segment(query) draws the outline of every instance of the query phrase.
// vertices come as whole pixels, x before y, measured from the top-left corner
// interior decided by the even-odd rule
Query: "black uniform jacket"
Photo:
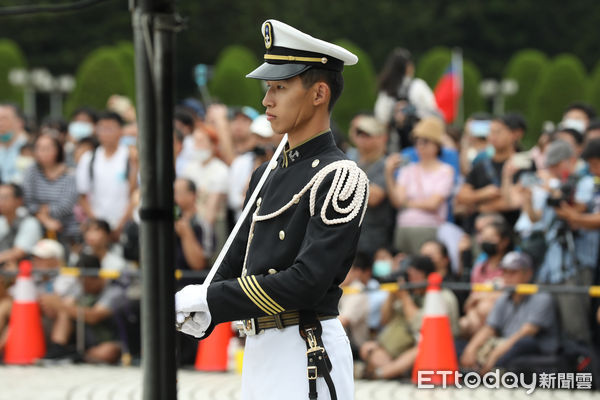
[[[347,222],[327,224],[322,220],[321,211],[336,172],[328,173],[317,191],[314,216],[311,216],[309,207],[310,191],[306,192],[295,204],[277,217],[255,223],[254,230],[250,232],[252,216],[258,207],[258,215],[266,215],[278,210],[286,204],[309,183],[315,174],[330,163],[347,158],[336,146],[330,130],[292,149],[286,148],[275,164],[262,164],[252,175],[246,199],[249,199],[265,169],[273,168],[250,212],[208,289],[207,298],[212,320],[212,325],[223,322],[276,314],[288,310],[311,309],[322,315],[338,315],[338,302],[342,292],[339,285],[345,277],[353,261],[360,232],[360,225],[369,190],[363,191],[364,197],[357,207],[361,210],[356,217]],[[328,219],[343,218],[348,214],[338,213],[330,203],[325,212]],[[342,208],[350,203],[355,196],[360,196],[357,191],[338,205]],[[245,257],[247,274],[241,277]]]

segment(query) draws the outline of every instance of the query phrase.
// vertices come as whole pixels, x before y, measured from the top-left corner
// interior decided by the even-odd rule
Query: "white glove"
[[[211,317],[209,312],[195,312],[192,317],[186,320],[181,326],[181,332],[199,338],[203,337],[206,331],[210,325]]]
[[[207,302],[207,287],[203,285],[188,285],[175,294],[175,299],[176,321],[179,326],[181,331],[187,334],[197,337],[203,336],[206,330],[210,325],[211,317]]]

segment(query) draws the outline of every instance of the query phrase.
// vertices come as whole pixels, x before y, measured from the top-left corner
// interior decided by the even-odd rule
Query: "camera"
[[[571,176],[567,180],[559,185],[557,189],[551,190],[550,195],[547,199],[546,204],[551,207],[559,207],[562,202],[566,202],[570,204],[574,204],[574,198],[576,187],[576,178]]]

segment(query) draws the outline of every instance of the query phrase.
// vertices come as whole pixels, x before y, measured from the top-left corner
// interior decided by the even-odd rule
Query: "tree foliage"
[[[531,105],[533,92],[548,63],[548,57],[538,50],[526,49],[518,52],[513,55],[507,65],[504,76],[507,79],[512,79],[516,81],[518,85],[518,92],[511,96],[507,96],[505,100],[505,110],[518,111],[530,118]]]
[[[333,118],[336,122],[344,134],[347,134],[351,120],[358,112],[367,110],[368,111],[372,110],[376,95],[376,77],[374,68],[371,60],[367,53],[352,43],[346,40],[340,40],[335,43],[354,53],[358,57],[359,61],[356,65],[346,67],[343,72],[344,82],[344,89],[341,96],[335,106],[333,112]]]
[[[364,50],[372,57],[376,70],[380,68],[390,50],[397,46],[409,48],[417,59],[434,46],[461,47],[466,55],[481,69],[483,76],[499,78],[503,75],[507,61],[517,50],[534,47],[551,56],[568,49],[580,58],[590,70],[598,60],[597,22],[600,18],[600,8],[597,0],[579,0],[566,5],[558,0],[547,0],[541,8],[537,0],[522,0],[515,2],[496,0],[477,2],[470,0],[431,0],[425,5],[421,0],[373,0],[367,4],[361,0],[330,1],[304,0],[283,3],[276,0],[249,1],[245,0],[178,0],[177,5],[179,13],[188,20],[188,28],[177,35],[177,97],[182,98],[194,93],[192,67],[199,63],[213,65],[222,49],[231,44],[245,45],[257,56],[265,51],[259,31],[260,23],[269,18],[276,18],[324,40],[346,38]],[[0,22],[0,36],[16,40],[27,55],[31,65],[48,68],[54,75],[74,72],[85,56],[96,48],[132,38],[131,19],[126,0],[112,0],[78,12],[3,18]]]
[[[587,101],[600,113],[600,62],[598,62],[591,75],[587,95]]]
[[[479,92],[479,88],[481,81],[481,74],[475,64],[468,60],[463,60],[463,80],[464,78],[463,86],[463,102],[464,110],[463,114],[465,119],[469,116],[476,112],[483,111],[484,109],[484,101]]]
[[[85,105],[100,109],[106,108],[106,104],[109,97],[114,94],[129,95],[131,92],[131,84],[126,67],[124,67],[123,56],[118,48],[112,47],[102,47],[90,53],[78,69],[76,77],[76,85],[75,89],[69,96],[65,105],[65,113],[69,116],[77,107]]]
[[[433,89],[448,66],[451,61],[451,52],[449,48],[441,46],[437,46],[426,52],[418,61],[416,68],[416,76],[422,79]]]
[[[556,57],[544,71],[534,91],[532,102],[532,116],[526,140],[526,144],[530,144],[536,141],[539,135],[543,122],[548,121],[559,122],[566,107],[571,103],[577,101],[584,101],[586,98],[586,88],[587,78],[585,69],[581,61],[577,58],[570,54],[563,54]]]
[[[220,101],[228,105],[235,106],[250,106],[260,110],[263,108],[261,104],[263,91],[259,80],[245,78],[246,75],[259,65],[259,63],[255,56],[247,48],[237,45],[233,45],[225,48],[219,56],[215,66],[212,79],[209,83],[209,87],[211,95]]]
[[[0,101],[6,101],[16,103],[22,105],[23,99],[23,89],[11,85],[8,79],[8,76],[11,70],[17,68],[25,68],[27,65],[26,59],[18,45],[14,41],[7,39],[0,39]]]

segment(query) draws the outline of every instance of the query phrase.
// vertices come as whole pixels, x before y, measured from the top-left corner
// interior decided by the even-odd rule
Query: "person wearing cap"
[[[385,176],[385,154],[388,138],[387,129],[374,116],[359,114],[352,121],[350,132],[350,138],[355,143],[357,152],[357,164],[366,174],[369,180],[369,192],[368,207],[363,224],[362,231],[358,246],[358,251],[366,253],[371,257],[380,249],[389,249],[392,241],[394,211],[389,201]]]
[[[490,371],[493,367],[510,368],[511,363],[521,356],[529,357],[533,355],[546,354],[554,354],[559,348],[559,331],[553,299],[549,293],[541,292],[528,295],[518,293],[514,291],[505,291],[496,302],[484,325],[471,339],[460,356],[460,362],[463,367],[478,369],[482,374]],[[524,253],[514,251],[505,255],[501,263],[502,273],[505,285],[512,287],[517,285],[530,283],[534,275],[533,265],[530,257]]]
[[[242,376],[242,399],[282,399],[330,398],[349,399],[354,397],[352,353],[343,326],[337,318],[340,287],[353,261],[368,197],[368,180],[365,174],[337,148],[330,127],[331,111],[343,88],[342,68],[357,63],[357,57],[342,47],[317,39],[279,21],[266,20],[261,29],[266,49],[265,62],[246,76],[266,81],[267,92],[262,102],[273,131],[279,135],[287,133],[288,142],[278,158],[260,166],[252,175],[246,197],[247,202],[263,173],[269,171],[267,178],[213,280],[209,286],[187,286],[176,294],[176,316],[182,332],[205,338],[216,324],[227,321],[242,320],[237,326],[247,335]]]
[[[407,254],[417,254],[421,245],[425,242],[436,238],[437,228],[446,221],[448,214],[448,207],[447,200],[451,194],[454,181],[454,170],[447,164],[443,163],[438,159],[441,153],[444,125],[441,119],[437,117],[426,117],[419,122],[413,130],[419,161],[402,167],[397,179],[394,178],[394,172],[402,161],[398,155],[390,155],[386,161],[386,182],[388,186],[391,204],[398,210],[394,240],[394,245],[397,250]]]
[[[531,196],[525,195],[524,207],[533,222],[540,222],[545,241],[545,255],[536,276],[537,283],[569,285],[592,285],[594,271],[598,258],[600,232],[596,230],[580,229],[575,225],[570,225],[568,219],[564,219],[560,214],[561,207],[571,207],[581,213],[586,211],[594,198],[594,179],[590,176],[579,176],[574,172],[577,158],[571,145],[561,139],[548,144],[545,155],[547,169],[550,175],[543,198],[544,205],[540,211],[533,208]],[[568,337],[585,342],[591,341],[588,317],[590,306],[589,296],[557,295],[557,303],[562,317],[561,322]],[[569,311],[575,308],[582,311],[577,313]]]

